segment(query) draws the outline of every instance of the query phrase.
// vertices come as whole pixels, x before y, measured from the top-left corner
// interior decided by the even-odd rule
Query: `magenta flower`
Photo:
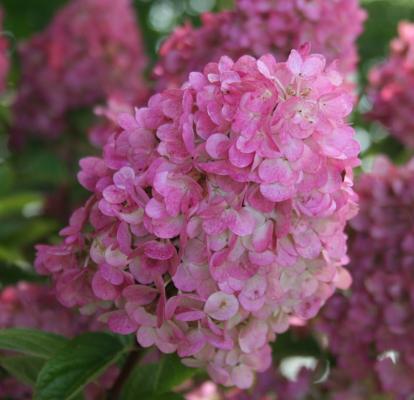
[[[397,167],[384,157],[380,157],[376,160],[372,173],[362,175],[356,187],[360,200],[360,214],[351,221],[350,267],[354,280],[350,296],[336,294],[324,309],[317,327],[327,334],[330,349],[336,357],[338,379],[349,382],[364,381],[373,383],[372,391],[388,394],[392,399],[407,399],[413,393],[414,355],[413,339],[414,329],[412,316],[414,287],[413,271],[414,251],[414,215],[412,210],[414,198],[414,160],[403,166]]]
[[[68,5],[58,12],[47,29],[21,45],[20,51],[22,70],[22,79],[14,107],[14,134],[13,141],[17,144],[22,141],[27,133],[55,137],[64,131],[66,112],[81,107],[90,107],[109,98],[121,103],[140,102],[146,98],[147,92],[142,75],[146,62],[139,32],[130,0],[109,1],[105,0],[71,0]],[[102,142],[94,133],[95,141]]]
[[[202,15],[202,24],[200,28],[195,28],[188,24],[178,28],[172,34],[162,45],[160,51],[160,60],[155,68],[154,73],[159,88],[180,87],[191,71],[201,71],[207,62],[216,61],[225,54],[235,58],[248,54],[258,57],[270,52],[282,60],[288,56],[291,48],[298,48],[306,42],[311,44],[313,50],[326,56],[329,63],[337,59],[339,70],[344,74],[354,73],[358,59],[355,41],[362,31],[362,25],[366,15],[359,5],[357,0],[315,0],[311,1],[299,0],[237,0],[234,10],[214,14],[206,13]],[[316,55],[315,59],[310,59],[304,67],[305,76],[309,68],[323,68],[320,57]],[[298,73],[301,67],[298,63],[295,67]]]
[[[352,189],[352,168],[358,165],[359,147],[345,118],[351,111],[352,101],[333,66],[325,67],[325,59],[319,55],[309,55],[309,46],[291,53],[287,62],[277,63],[271,54],[258,59],[246,55],[234,63],[228,56],[207,65],[203,72],[193,72],[181,89],[172,89],[153,96],[146,107],[120,117],[118,128],[104,147],[102,159],[88,158],[81,162],[80,182],[94,194],[73,216],[68,227],[61,232],[65,238],[62,246],[38,246],[37,271],[53,276],[64,304],[90,311],[106,310],[101,317],[113,331],[124,334],[135,332],[142,347],[156,346],[164,353],[177,352],[186,365],[205,368],[216,382],[246,388],[253,384],[254,372],[267,370],[271,362],[270,341],[288,328],[291,317],[306,319],[314,317],[336,288],[350,285],[350,278],[343,267],[347,262],[345,224],[356,212],[356,197]],[[298,115],[304,103],[311,112],[302,125]]]
[[[400,22],[398,29],[399,36],[391,42],[389,58],[383,63],[372,68],[369,75],[369,85],[368,90],[369,96],[373,104],[373,109],[368,113],[369,118],[381,122],[389,131],[394,137],[410,148],[414,148],[414,122],[412,111],[414,100],[411,89],[414,85],[414,24],[407,22]]]

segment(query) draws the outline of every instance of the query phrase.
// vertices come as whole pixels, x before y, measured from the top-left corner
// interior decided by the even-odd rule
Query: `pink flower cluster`
[[[0,94],[4,91],[6,87],[6,81],[7,75],[9,68],[9,61],[7,52],[8,50],[8,42],[2,30],[3,15],[3,11],[0,7]]]
[[[352,189],[352,168],[358,165],[359,146],[354,137],[354,131],[345,121],[352,109],[352,101],[334,65],[326,66],[323,56],[309,53],[309,46],[292,52],[286,62],[278,63],[270,54],[257,59],[245,55],[234,63],[228,56],[207,65],[203,72],[193,72],[181,89],[172,89],[153,96],[146,107],[136,110],[135,115],[125,114],[119,119],[120,128],[105,145],[103,159],[91,157],[82,160],[79,181],[93,194],[86,204],[74,213],[67,228],[62,231],[65,243],[55,246],[38,245],[37,272],[54,275],[59,300],[66,306],[77,306],[89,312],[100,307],[109,310],[104,317],[112,331],[124,334],[136,333],[139,344],[144,347],[155,345],[164,353],[177,352],[187,365],[205,368],[216,382],[245,388],[253,383],[254,371],[264,371],[271,363],[270,341],[288,328],[290,317],[313,318],[337,287],[347,287],[351,280],[343,265],[347,263],[345,224],[356,212],[355,195]]]
[[[373,108],[368,115],[372,119],[381,122],[390,132],[394,136],[405,145],[414,148],[414,119],[412,110],[414,106],[414,96],[413,92],[414,84],[414,24],[406,22],[401,22],[398,29],[399,37],[395,39],[391,42],[389,59],[383,63],[375,67],[370,71],[368,92],[373,104]]]
[[[70,337],[88,331],[102,329],[102,324],[88,317],[80,315],[64,307],[57,302],[55,292],[46,285],[20,282],[15,286],[6,286],[0,293],[0,329],[11,328],[25,328],[38,329]],[[29,400],[33,398],[32,388],[22,384],[12,377],[0,378],[0,398],[4,399],[9,398],[16,400]],[[118,369],[112,366],[99,380],[99,384],[92,383],[87,386],[85,393],[87,400],[97,400],[102,398],[103,391],[111,387],[118,374]]]
[[[0,329],[15,327],[19,327],[37,329],[70,337],[87,330],[96,329],[100,327],[99,323],[93,321],[85,316],[78,315],[64,307],[56,301],[56,296],[53,290],[44,285],[24,282],[20,282],[15,286],[8,286],[2,289],[0,293]]]
[[[327,381],[321,383],[315,371],[302,367],[293,381],[286,378],[276,369],[270,369],[263,373],[257,375],[256,381],[254,387],[250,390],[232,389],[228,390],[221,388],[212,381],[204,381],[201,385],[190,390],[184,395],[186,400],[299,400],[372,400],[376,399],[387,400],[397,400],[393,396],[383,392],[378,386],[375,380],[363,379],[365,380],[353,380],[346,373],[346,371],[333,367],[328,374]]]
[[[147,90],[142,75],[146,62],[140,35],[130,0],[71,0],[69,4],[60,10],[46,30],[36,35],[22,45],[20,51],[22,70],[22,79],[14,107],[14,141],[18,144],[26,133],[42,134],[51,137],[61,134],[65,127],[65,118],[68,111],[81,107],[92,106],[108,97],[113,97],[128,101],[147,98]]]
[[[199,387],[191,391],[185,395],[185,400],[272,400],[276,399],[287,400],[303,400],[308,398],[304,396],[310,395],[311,379],[312,372],[306,369],[302,370],[296,381],[291,382],[281,376],[275,368],[269,368],[267,371],[257,375],[257,377],[254,388],[248,391],[239,389],[223,390],[210,381],[205,382]],[[318,400],[322,400],[322,397],[314,397]],[[316,391],[311,393],[316,394]]]
[[[359,195],[361,212],[351,223],[353,229],[350,242],[351,270],[354,280],[351,296],[336,295],[328,304],[318,325],[328,336],[330,349],[337,358],[338,368],[344,376],[348,376],[350,381],[369,379],[379,384],[380,391],[390,394],[392,399],[407,399],[414,391],[414,276],[414,160],[401,167],[394,166],[387,158],[377,158],[373,173],[363,175],[356,188]]]
[[[253,389],[248,391],[239,389],[224,390],[211,381],[204,382],[199,386],[188,391],[185,395],[185,400],[277,400],[275,399],[288,400],[366,400],[370,399],[393,400],[382,392],[375,390],[375,382],[352,380],[344,372],[335,367],[328,374],[327,381],[323,382],[318,382],[319,377],[316,372],[303,366],[298,372],[296,377],[292,380],[285,377],[275,368],[270,368],[265,372],[257,375],[256,381]]]
[[[292,48],[297,48],[306,42],[310,42],[314,51],[324,54],[328,61],[339,60],[338,66],[341,73],[348,74],[355,72],[356,64],[358,59],[355,41],[361,32],[366,13],[361,9],[357,0],[237,0],[235,10],[215,14],[209,13],[202,15],[202,24],[200,28],[193,28],[190,24],[177,28],[161,47],[160,60],[155,70],[159,88],[178,87],[185,81],[189,72],[201,70],[208,61],[216,61],[223,55],[228,55],[235,59],[247,53],[259,57],[268,52],[285,60]]]

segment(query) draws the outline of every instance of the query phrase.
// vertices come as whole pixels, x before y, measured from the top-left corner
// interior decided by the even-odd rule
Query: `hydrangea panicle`
[[[360,198],[360,214],[351,221],[352,231],[350,235],[350,269],[354,277],[351,296],[337,294],[328,302],[317,325],[328,336],[330,349],[336,357],[339,373],[350,381],[370,380],[377,383],[378,391],[388,394],[394,399],[400,400],[407,399],[414,391],[414,384],[412,379],[414,372],[413,319],[414,267],[414,159],[402,166],[395,166],[386,158],[381,156],[376,159],[372,173],[363,174],[355,188]]]
[[[191,71],[200,71],[208,61],[216,61],[224,54],[236,59],[247,53],[258,58],[268,52],[285,60],[292,48],[296,48],[309,41],[315,51],[325,55],[330,63],[337,59],[340,72],[346,75],[354,73],[358,59],[355,41],[362,31],[362,26],[367,14],[360,8],[358,0],[315,0],[311,1],[297,0],[237,0],[233,11],[226,11],[218,13],[206,13],[201,16],[201,27],[194,28],[189,23],[177,28],[160,48],[160,60],[156,66],[154,72],[159,88],[180,87]]]
[[[321,55],[309,53],[309,45],[297,51],[293,50],[286,62],[277,62],[270,54],[257,59],[246,55],[235,61],[226,56],[206,66],[203,72],[192,72],[182,88],[167,90],[153,96],[147,106],[119,117],[119,128],[104,147],[102,158],[91,157],[81,160],[80,183],[93,194],[86,204],[74,213],[67,228],[62,231],[63,243],[56,246],[39,246],[36,264],[38,272],[54,276],[60,300],[67,306],[77,306],[89,312],[103,308],[108,311],[102,317],[113,331],[123,334],[136,333],[139,344],[145,347],[155,345],[164,353],[177,352],[187,365],[205,368],[217,383],[247,388],[253,383],[255,371],[264,371],[271,363],[270,341],[288,328],[290,317],[313,318],[336,289],[350,282],[344,266],[347,262],[345,224],[356,212],[356,197],[352,189],[352,168],[359,165],[359,145],[345,119],[352,109],[352,100],[332,64],[328,66]]]
[[[64,131],[67,114],[71,110],[81,107],[90,107],[109,98],[114,98],[122,102],[143,101],[147,96],[147,89],[142,76],[146,63],[146,58],[134,13],[130,0],[72,0],[57,13],[49,26],[42,32],[34,36],[20,45],[20,53],[22,69],[22,79],[14,106],[14,136],[12,140],[17,144],[22,141],[27,133],[55,137]]]
[[[368,114],[369,118],[381,122],[389,131],[394,136],[405,145],[414,149],[414,122],[412,111],[414,100],[411,89],[414,85],[414,24],[407,22],[400,22],[398,29],[399,36],[391,42],[389,58],[383,63],[372,68],[369,74],[369,80],[368,93],[372,103],[372,109]]]

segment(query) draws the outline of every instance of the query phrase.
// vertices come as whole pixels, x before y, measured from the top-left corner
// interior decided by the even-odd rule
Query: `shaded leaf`
[[[16,193],[0,199],[0,217],[6,216],[10,216],[11,214],[20,213],[24,206],[30,203],[38,202],[42,202],[42,199],[40,195],[36,193],[24,192],[26,193]]]
[[[8,285],[15,284],[20,281],[41,282],[45,282],[45,277],[38,275],[31,271],[28,271],[18,267],[0,263],[0,284],[4,285]]]
[[[48,358],[52,356],[67,343],[67,339],[61,336],[54,334],[36,330],[28,329],[12,328],[10,329],[4,329],[0,330],[0,349],[11,350],[38,357],[43,358]]]
[[[93,381],[111,365],[117,361],[126,350],[123,344],[116,336],[105,333],[87,333],[73,339],[45,364],[40,373],[36,385],[35,399],[40,400],[65,400],[74,399],[89,382]]]
[[[168,392],[188,379],[196,373],[196,369],[184,366],[177,355],[164,355],[157,364],[137,365],[133,370],[123,388],[121,400],[134,400],[141,396],[144,398],[158,399],[158,396],[164,395],[168,397],[159,397],[166,400],[170,395]]]
[[[0,360],[0,364],[8,373],[16,378],[21,382],[30,386],[34,386],[39,372],[45,363],[44,359],[38,357],[23,355],[14,356],[2,357]]]
[[[274,358],[279,360],[286,357],[295,356],[311,356],[315,357],[319,359],[322,356],[323,352],[316,339],[309,335],[297,335],[293,332],[289,331],[288,332],[278,335],[277,339],[272,345],[272,347]]]
[[[179,357],[175,354],[170,354],[172,355],[163,356],[158,365],[158,369],[155,382],[155,392],[159,393],[163,393],[168,391],[179,385],[185,381],[193,376],[197,371],[196,369],[185,366],[181,361]]]

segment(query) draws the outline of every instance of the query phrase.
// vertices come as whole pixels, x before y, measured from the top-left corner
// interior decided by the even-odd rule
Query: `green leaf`
[[[49,23],[54,13],[58,7],[64,4],[65,0],[56,0],[52,1],[48,0],[42,0],[30,1],[2,0],[2,5],[6,11],[7,19],[6,29],[12,32],[19,39],[29,36],[35,32],[39,31],[45,27]]]
[[[36,274],[32,271],[25,270],[21,268],[14,266],[8,265],[0,262],[0,287],[3,285],[11,285],[23,280],[33,282],[45,282],[46,278]]]
[[[157,373],[158,366],[155,364],[149,364],[145,365],[136,365],[130,374],[128,379],[124,385],[122,391],[121,400],[133,400],[137,399],[141,395],[146,395],[150,394],[154,392],[154,386],[153,381],[154,377]]]
[[[48,361],[40,372],[36,385],[35,400],[65,400],[74,399],[81,391],[85,385],[94,380],[110,366],[117,361],[126,350],[123,344],[116,336],[105,333],[87,333],[73,339]]]
[[[46,359],[51,357],[67,343],[67,339],[61,336],[55,334],[29,329],[12,328],[10,329],[4,329],[0,330],[0,349],[11,350]]]
[[[411,0],[363,0],[362,5],[368,13],[368,18],[364,24],[364,31],[358,42],[359,48],[360,64],[359,62],[360,76],[364,84],[366,83],[368,72],[374,62],[378,62],[389,53],[389,43],[391,39],[397,36],[397,26],[400,20],[412,20],[414,17],[414,2]]]
[[[163,393],[168,391],[179,385],[185,381],[193,376],[197,371],[196,369],[185,366],[181,361],[179,357],[175,353],[170,355],[163,356],[158,364],[158,369],[156,377],[154,386],[155,392],[159,393]]]
[[[8,264],[17,266],[25,270],[29,268],[30,264],[24,259],[23,255],[20,250],[0,245],[0,261],[3,262],[8,263]]]
[[[273,355],[275,359],[279,360],[286,357],[295,356],[312,356],[319,359],[323,356],[323,351],[315,338],[309,335],[305,336],[296,334],[290,331],[279,335],[276,341],[272,345]]]
[[[137,365],[133,370],[123,388],[121,400],[135,400],[141,396],[144,398],[158,399],[158,396],[166,394],[159,399],[168,399],[170,395],[166,393],[194,375],[198,370],[184,366],[176,355],[164,355],[157,364]]]
[[[25,184],[36,187],[47,185],[61,185],[68,181],[69,172],[64,160],[63,156],[56,153],[56,150],[48,149],[43,142],[43,144],[33,144],[26,151],[19,154],[15,164],[15,167],[18,172],[18,177],[19,181]]]
[[[0,199],[0,217],[6,216],[10,216],[12,214],[20,213],[23,207],[31,203],[39,203],[42,201],[42,197],[36,193],[24,192],[26,193],[16,193]]]
[[[2,182],[2,184],[0,188],[0,195],[2,196],[8,193],[12,188],[14,180],[13,171],[9,164],[4,163],[1,163],[1,159],[5,157],[2,153],[3,148],[7,148],[6,144],[2,143],[2,138],[0,135],[0,182]]]
[[[0,364],[8,373],[16,378],[23,383],[33,387],[34,386],[39,372],[45,363],[44,359],[38,357],[23,355],[19,355],[15,356],[4,357],[0,358]]]

